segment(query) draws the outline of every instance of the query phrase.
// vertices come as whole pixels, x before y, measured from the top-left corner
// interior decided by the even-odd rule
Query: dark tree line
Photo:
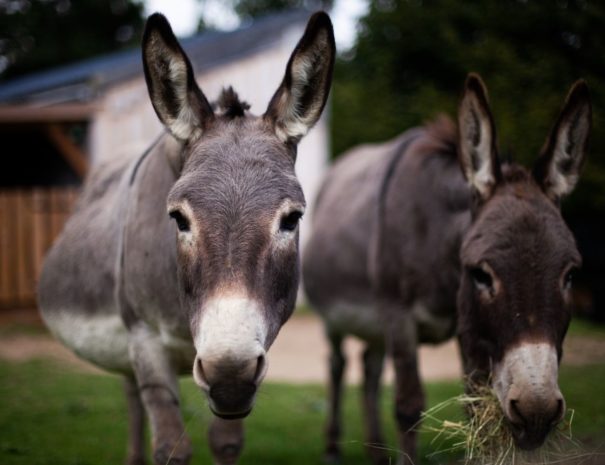
[[[0,79],[3,80],[101,54],[134,46],[139,44],[144,22],[142,0],[0,0]]]

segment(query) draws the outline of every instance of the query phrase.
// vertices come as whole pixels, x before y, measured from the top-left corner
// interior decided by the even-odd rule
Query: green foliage
[[[87,0],[83,1],[65,0],[7,0],[0,2],[0,79],[6,79],[82,59],[100,54],[138,45],[144,24],[143,11],[143,4],[141,0]]]
[[[571,84],[578,78],[585,78],[591,88],[594,108],[594,128],[589,159],[577,192],[571,199],[575,208],[597,209],[605,213],[605,132],[599,130],[605,122],[601,109],[605,103],[605,61],[602,56],[605,39],[605,3],[581,0],[556,1],[544,0],[484,0],[477,2],[462,2],[455,0],[376,0],[371,2],[367,16],[361,19],[359,37],[353,49],[341,56],[337,63],[333,93],[333,146],[335,155],[360,143],[386,140],[443,112],[454,116],[466,74],[471,71],[479,72],[487,84],[498,131],[500,151],[528,165],[535,160]]]
[[[82,464],[91,465],[123,462],[126,449],[127,426],[126,407],[120,379],[114,376],[77,373],[48,360],[19,363],[0,362],[0,462],[4,465]],[[317,385],[297,386],[265,382],[259,394],[255,411],[246,421],[246,446],[241,461],[242,465],[265,463],[304,465],[320,462],[324,442],[324,423],[326,415],[325,388]],[[562,367],[561,387],[569,407],[575,409],[574,438],[598,444],[605,430],[605,398],[602,394],[602,387],[605,382],[605,364],[582,367]],[[191,380],[181,381],[182,408],[188,434],[193,441],[194,455],[192,465],[211,463],[205,435],[211,417],[201,393]],[[345,393],[342,448],[347,465],[359,465],[368,463],[364,445],[359,387],[348,387]],[[427,384],[427,406],[435,405],[462,392],[461,384],[457,382]],[[388,444],[393,448],[392,457],[396,455],[396,438],[392,410],[392,389],[386,388],[381,405]],[[438,448],[431,434],[423,433],[420,437],[421,464],[452,463],[453,457],[446,455],[426,457]],[[460,412],[454,405],[442,412],[443,418],[460,419]]]

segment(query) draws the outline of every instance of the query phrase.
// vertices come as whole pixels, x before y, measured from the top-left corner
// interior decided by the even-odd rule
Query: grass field
[[[20,364],[0,362],[0,465],[67,464],[71,465],[118,464],[123,462],[126,436],[126,413],[120,378],[115,377],[80,373],[52,362],[39,360]],[[323,441],[323,425],[326,406],[323,386],[318,385],[298,386],[279,384],[265,384],[260,392],[255,412],[246,420],[247,438],[241,464],[320,464]],[[573,429],[576,438],[593,448],[605,440],[605,364],[582,367],[562,367],[561,386],[570,407],[575,409]],[[206,445],[205,436],[210,415],[201,394],[190,380],[182,381],[183,410],[189,434],[194,443],[194,464],[212,464]],[[346,464],[352,465],[368,463],[364,450],[358,388],[349,387],[346,394],[343,446]],[[433,405],[459,393],[461,389],[460,383],[434,383],[427,386],[428,404]],[[455,457],[441,456],[425,457],[438,446],[431,444],[432,436],[427,433],[421,435],[422,464],[451,463]],[[391,412],[391,390],[386,388],[382,404],[389,444],[395,446],[394,429]],[[461,415],[452,407],[443,417],[453,419]]]

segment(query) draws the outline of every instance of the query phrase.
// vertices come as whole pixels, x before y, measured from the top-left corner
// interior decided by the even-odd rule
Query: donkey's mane
[[[508,183],[529,182],[533,179],[529,170],[522,166],[513,162],[506,162],[502,164],[502,172],[504,181]]]
[[[458,137],[456,125],[449,117],[443,114],[439,114],[434,120],[427,122],[424,126],[426,134],[419,143],[417,150],[426,153],[449,153],[454,159],[457,155],[457,141]]]
[[[456,145],[458,136],[455,122],[448,116],[442,113],[436,116],[435,119],[425,124],[426,129],[430,136],[440,140],[449,145]]]
[[[233,119],[237,117],[243,117],[250,106],[246,101],[241,101],[238,95],[234,90],[232,86],[225,88],[223,88],[219,97],[213,105],[215,111],[219,111],[223,115],[230,119]]]
[[[458,134],[456,125],[452,119],[446,115],[440,114],[432,121],[425,123],[425,128],[427,136],[420,148],[423,152],[430,153],[449,153],[453,157],[457,157]],[[514,162],[510,153],[505,159],[501,159],[501,167],[504,182],[508,183],[527,182],[531,181],[532,177],[530,171],[521,165]]]

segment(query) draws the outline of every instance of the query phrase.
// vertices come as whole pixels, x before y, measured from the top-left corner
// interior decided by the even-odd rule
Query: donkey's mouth
[[[517,447],[525,451],[532,451],[537,449],[542,446],[545,442],[552,429],[553,428],[545,425],[540,426],[534,425],[521,425],[513,423],[509,420],[508,424],[511,430],[514,441]]]
[[[218,412],[210,406],[210,409],[214,415],[222,419],[229,420],[233,420],[242,419],[246,417],[251,413],[252,409],[253,408],[251,408],[246,411],[238,413],[222,413]]]
[[[252,383],[231,383],[219,382],[212,386],[207,393],[208,397],[208,404],[213,414],[221,418],[231,420],[244,418],[252,412],[257,387]]]

